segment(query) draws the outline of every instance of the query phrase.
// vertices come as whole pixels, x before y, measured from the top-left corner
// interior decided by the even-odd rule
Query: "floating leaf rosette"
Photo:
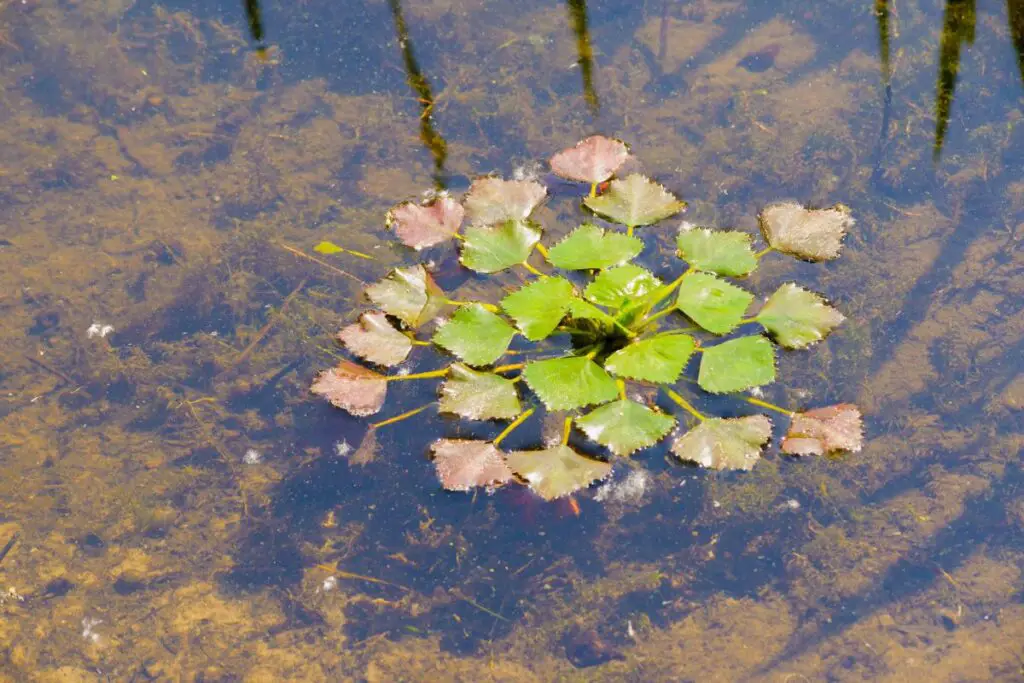
[[[784,453],[811,454],[861,450],[864,420],[856,407],[846,403],[797,413],[766,401],[761,389],[776,381],[778,350],[804,349],[829,337],[845,318],[821,296],[794,283],[783,284],[751,315],[757,279],[737,283],[756,270],[762,258],[787,254],[810,261],[834,259],[854,222],[846,206],[812,210],[791,202],[771,204],[759,214],[765,247],[744,231],[684,225],[674,236],[678,259],[660,255],[644,261],[644,241],[632,234],[634,228],[658,224],[680,212],[686,204],[655,181],[637,173],[615,178],[628,154],[624,142],[595,135],[551,157],[551,169],[561,177],[592,184],[583,205],[598,217],[555,232],[564,237],[547,246],[532,213],[548,196],[547,188],[536,180],[475,179],[461,201],[444,194],[422,204],[407,202],[393,207],[386,219],[400,240],[415,249],[434,247],[458,252],[470,285],[459,291],[492,291],[490,301],[442,292],[424,263],[397,268],[365,290],[375,307],[337,334],[346,352],[378,367],[409,366],[386,375],[348,360],[316,376],[311,391],[357,417],[380,412],[387,395],[407,396],[405,391],[388,392],[388,384],[437,380],[436,400],[370,424],[376,429],[433,410],[457,419],[479,421],[474,430],[495,429],[489,438],[463,439],[444,436],[431,446],[438,480],[445,490],[462,491],[520,483],[549,500],[574,494],[610,475],[613,461],[666,442],[677,459],[715,470],[750,470],[771,442],[772,421],[761,413],[722,417],[702,413],[695,404],[701,396],[717,395],[716,405],[733,401],[750,413],[750,404],[785,415],[791,422],[779,449]],[[518,431],[537,412],[546,410],[565,422],[560,443],[545,446]],[[514,451],[501,446],[515,430],[518,442]]]

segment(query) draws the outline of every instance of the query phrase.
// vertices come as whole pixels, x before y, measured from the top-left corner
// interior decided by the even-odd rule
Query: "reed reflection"
[[[588,10],[586,0],[567,0],[571,24],[576,40],[579,67],[581,72],[584,98],[593,115],[598,116],[600,109],[600,104],[594,84],[594,66],[593,51],[589,33]]]
[[[416,95],[421,106],[420,123],[420,136],[421,140],[432,156],[434,164],[433,180],[436,188],[441,190],[446,188],[444,177],[444,167],[447,157],[447,141],[434,127],[431,116],[434,105],[434,95],[429,81],[423,73],[414,53],[407,26],[403,14],[400,0],[388,0],[393,18],[406,74],[406,81]]]

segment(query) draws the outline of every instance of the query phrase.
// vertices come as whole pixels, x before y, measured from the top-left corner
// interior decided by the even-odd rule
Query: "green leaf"
[[[810,261],[830,260],[838,257],[844,235],[855,223],[848,208],[840,204],[826,209],[809,210],[796,203],[785,202],[771,205],[762,210],[759,220],[764,237],[773,249]]]
[[[434,335],[433,342],[456,355],[461,359],[472,365],[486,365],[492,363],[504,354],[516,330],[499,316],[487,310],[478,303],[460,308]]]
[[[411,267],[395,269],[383,280],[368,287],[365,292],[372,302],[387,313],[396,317],[412,327],[418,327],[436,316],[445,307],[445,299],[442,292],[422,265],[416,265]]]
[[[615,454],[621,456],[628,456],[637,450],[653,445],[669,433],[675,424],[675,418],[628,399],[621,399],[602,406],[575,420],[576,425],[590,438],[607,447]]]
[[[465,237],[462,248],[461,260],[464,265],[478,272],[487,273],[495,273],[522,262],[527,259],[541,235],[539,230],[522,221],[510,220],[495,227],[470,227],[465,230]]]
[[[638,255],[643,250],[643,242],[637,238],[620,233],[608,232],[593,224],[586,223],[579,226],[570,234],[549,250],[548,257],[549,262],[556,267],[570,270],[599,269],[621,264]]]
[[[739,325],[747,308],[753,300],[753,295],[738,287],[713,275],[700,272],[690,272],[683,279],[678,289],[676,306],[701,327],[715,334],[726,334]]]
[[[553,332],[569,310],[570,301],[574,295],[573,285],[562,277],[543,277],[504,297],[501,304],[506,313],[513,318],[525,337],[532,341],[538,341],[545,338]]]
[[[795,349],[803,348],[823,339],[845,319],[841,313],[827,304],[822,297],[791,283],[786,283],[773,293],[755,319],[763,325],[783,347]]]
[[[714,231],[704,228],[681,229],[677,237],[677,243],[681,257],[693,267],[697,269],[727,276],[743,276],[755,270],[758,264],[751,246],[751,238],[748,234],[737,231]]]
[[[383,313],[370,311],[362,314],[359,321],[344,328],[336,336],[350,351],[364,359],[377,364],[387,366],[398,365],[406,359],[412,347],[411,339],[394,328]]]
[[[475,371],[463,364],[457,363],[450,367],[448,377],[440,388],[440,411],[455,414],[468,419],[478,420],[499,419],[512,419],[522,412],[514,381],[492,373]]]
[[[591,359],[584,357],[566,357],[555,359],[536,361],[527,364],[523,372],[524,377],[530,387],[550,410],[570,410],[593,404],[600,404],[614,399],[618,394],[616,382],[607,372]]]
[[[605,370],[622,377],[667,384],[676,382],[686,365],[696,346],[695,340],[688,335],[667,333],[631,343],[609,356],[605,363]]]
[[[714,393],[722,393],[742,391],[773,382],[775,378],[774,348],[769,340],[759,335],[742,337],[704,348],[702,355],[698,378],[699,385],[706,391]]]
[[[594,320],[606,325],[611,326],[615,326],[615,318],[596,306],[578,298],[574,298],[569,301],[569,313],[572,318],[581,319]]]
[[[586,198],[583,203],[593,211],[613,221],[631,227],[649,225],[668,217],[679,211],[687,205],[665,190],[663,186],[639,174],[634,173],[623,179],[612,180],[608,191],[599,196]]]
[[[608,476],[612,469],[611,464],[585,457],[566,445],[561,445],[542,450],[512,452],[506,455],[506,462],[515,473],[526,481],[531,489],[548,501],[568,495]]]
[[[613,308],[618,308],[642,297],[662,286],[662,282],[648,271],[638,266],[631,264],[621,266],[602,271],[594,279],[585,289],[584,296],[592,302]]]
[[[345,252],[345,249],[329,241],[322,241],[313,247],[313,251],[327,255],[330,255]]]
[[[709,418],[673,442],[671,450],[680,459],[718,470],[750,470],[759,459],[762,447],[770,439],[772,427],[770,419],[762,414],[735,418]]]

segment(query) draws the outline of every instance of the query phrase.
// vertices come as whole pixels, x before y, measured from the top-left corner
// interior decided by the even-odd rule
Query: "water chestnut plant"
[[[855,224],[846,206],[812,210],[790,201],[765,207],[758,216],[766,247],[757,251],[749,233],[682,224],[675,238],[680,274],[669,280],[641,264],[645,243],[636,232],[678,214],[686,204],[655,181],[638,173],[615,177],[630,155],[623,142],[595,135],[551,158],[553,174],[581,184],[582,207],[588,214],[562,239],[545,247],[542,228],[531,216],[548,195],[547,186],[535,180],[507,180],[491,176],[476,179],[460,201],[445,193],[423,203],[403,202],[388,212],[387,223],[404,244],[418,251],[457,240],[462,266],[485,276],[520,268],[527,279],[494,301],[455,301],[438,286],[424,262],[396,269],[364,292],[374,307],[337,334],[341,345],[374,368],[347,360],[317,376],[311,390],[356,417],[380,412],[392,383],[438,380],[438,401],[369,425],[376,429],[433,408],[466,420],[505,422],[490,440],[443,438],[430,446],[439,479],[447,490],[463,490],[520,481],[548,500],[566,496],[609,475],[613,457],[628,457],[674,434],[669,450],[681,460],[717,470],[751,470],[772,436],[773,424],[767,413],[717,418],[697,408],[698,393],[734,394],[751,406],[786,416],[790,427],[781,442],[781,452],[804,455],[861,449],[863,419],[855,406],[846,403],[797,413],[762,400],[757,388],[776,381],[778,349],[802,350],[827,337],[845,318],[824,297],[792,282],[781,285],[753,312],[755,296],[742,282],[772,252],[813,262],[838,258],[844,233]],[[501,446],[510,433],[541,409],[565,414],[560,440],[534,450],[506,451]],[[445,366],[415,373],[385,371],[405,362],[418,346],[433,346],[452,361]],[[587,456],[569,444],[575,429],[606,451]],[[695,379],[686,375],[696,365]]]

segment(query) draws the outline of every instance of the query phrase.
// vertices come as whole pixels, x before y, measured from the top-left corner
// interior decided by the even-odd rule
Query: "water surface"
[[[644,2],[487,3],[470,0],[268,3],[218,3],[43,0],[0,5],[0,548],[0,680],[638,680],[1024,680],[1022,408],[1024,404],[1024,127],[1024,6],[1019,2],[836,3]],[[414,259],[383,228],[388,207],[438,187],[461,191],[477,173],[540,169],[550,154],[596,131],[626,139],[651,175],[690,202],[687,220],[756,232],[757,210],[774,199],[850,206],[858,221],[838,261],[818,266],[773,256],[749,282],[760,293],[793,279],[825,293],[850,318],[824,345],[783,356],[769,399],[795,408],[854,401],[866,412],[866,449],[840,457],[788,459],[772,448],[752,473],[708,474],[651,451],[617,465],[612,487],[576,496],[579,509],[541,502],[520,488],[473,496],[440,491],[426,452],[433,437],[492,433],[427,416],[377,431],[308,395],[310,379],[340,355],[332,335],[362,310],[361,286]],[[542,213],[551,239],[572,227],[576,199],[562,193]],[[441,253],[441,283],[461,296],[481,287]],[[426,384],[388,405],[389,415],[430,400]],[[373,260],[312,252],[321,239],[370,254]],[[670,245],[674,222],[647,234],[653,247]],[[537,442],[536,429],[517,434],[516,447]]]

